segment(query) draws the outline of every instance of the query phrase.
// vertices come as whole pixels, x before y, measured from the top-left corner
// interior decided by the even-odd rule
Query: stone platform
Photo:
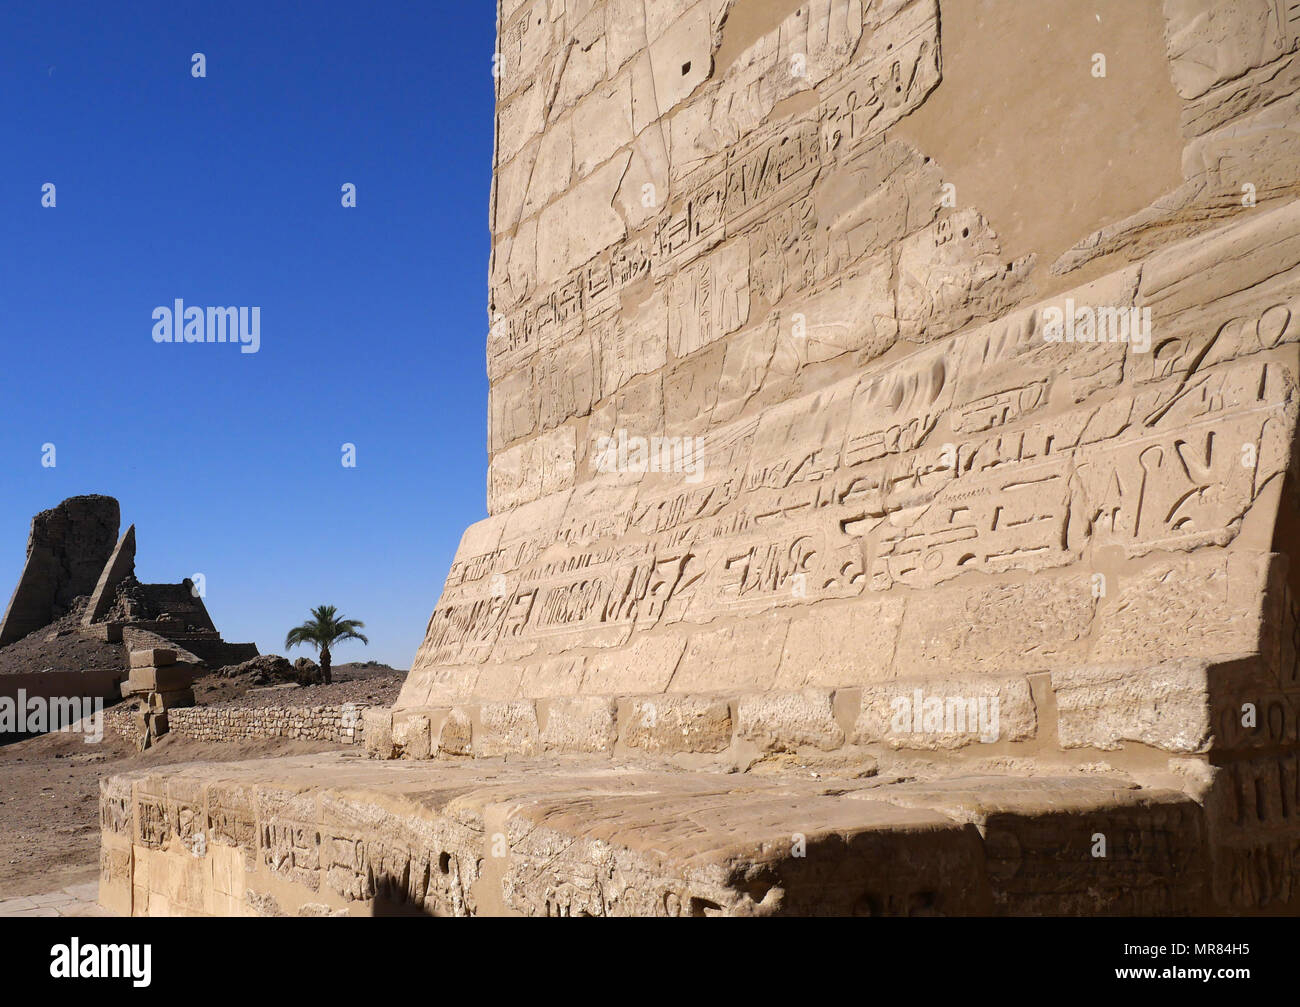
[[[219,766],[195,765],[116,777],[103,787],[104,841],[100,901],[109,911],[139,915],[372,915],[689,916],[1011,914],[1068,913],[1164,914],[1203,911],[1210,906],[1210,858],[1201,808],[1180,791],[1140,786],[1122,774],[1023,777],[973,776],[921,781],[893,777],[813,779],[809,773],[765,775],[688,771],[650,762],[477,760],[445,763],[377,763],[344,752]]]

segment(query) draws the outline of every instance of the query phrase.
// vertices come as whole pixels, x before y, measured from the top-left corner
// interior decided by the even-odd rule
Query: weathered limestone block
[[[471,718],[463,709],[456,707],[449,711],[439,728],[437,738],[436,755],[465,756],[472,754],[473,730]]]
[[[609,160],[618,149],[632,142],[634,138],[632,119],[632,83],[630,74],[622,74],[611,84],[596,89],[580,103],[573,119],[582,123],[582,127],[573,133],[575,171],[579,177],[584,177],[597,167]]]
[[[129,657],[129,665],[131,669],[137,669],[162,668],[174,665],[177,659],[177,654],[174,649],[162,648],[152,648],[148,649],[131,651]]]
[[[493,449],[499,449],[531,435],[537,431],[539,419],[539,396],[534,385],[534,369],[526,365],[496,383],[490,391],[490,441]]]
[[[638,375],[655,373],[665,366],[667,358],[668,308],[667,290],[652,291],[648,299],[641,304],[630,320],[622,314],[599,328],[598,337],[600,341],[601,389],[604,396],[612,395]]]
[[[773,750],[793,750],[803,746],[812,746],[826,750],[838,748],[844,743],[844,730],[835,722],[833,696],[829,690],[806,689],[799,692],[771,692],[742,696],[737,704],[736,734],[740,738],[754,742],[762,748]]]
[[[490,510],[494,513],[513,508],[567,488],[572,484],[576,465],[574,431],[570,425],[542,434],[498,454],[493,459],[489,475]]]
[[[665,116],[711,75],[712,65],[711,55],[714,42],[711,20],[711,8],[717,6],[717,0],[700,0],[672,20],[656,37],[652,26],[647,33],[649,44],[647,51],[655,105],[655,120]]]
[[[542,105],[544,84],[535,81],[529,83],[522,92],[511,99],[498,102],[497,113],[501,128],[498,140],[498,156],[500,164],[509,164],[529,142],[540,133],[545,125]]]
[[[704,629],[690,638],[668,688],[674,692],[704,692],[747,687],[763,689],[771,686],[778,666],[789,626],[788,619],[770,618],[765,620],[752,620],[716,629]]]
[[[660,193],[667,193],[670,188],[670,165],[667,138],[660,129],[644,129],[631,146],[629,161],[615,198],[615,209],[623,217],[630,231],[638,229],[652,222],[658,216],[659,206],[656,200]]]
[[[615,702],[610,698],[600,697],[579,697],[556,700],[547,704],[545,725],[539,734],[543,749],[565,752],[580,752],[585,753],[612,752],[618,737]]]
[[[1064,578],[1031,580],[994,587],[951,588],[918,594],[909,599],[895,658],[896,667],[941,672],[956,668],[991,672],[1044,671],[1064,661],[1082,658],[1096,606],[1090,579],[1078,574]]]
[[[380,707],[371,707],[362,711],[362,720],[364,728],[364,742],[367,753],[376,759],[393,759],[400,755],[392,739],[393,712],[390,708]]]
[[[672,680],[686,647],[685,637],[665,634],[657,636],[643,636],[630,642],[627,647],[600,653],[590,658],[581,681],[581,692],[599,695],[620,695],[642,690],[663,691]]]
[[[627,227],[612,206],[630,156],[624,155],[610,161],[546,207],[538,217],[537,262],[538,282],[545,284],[559,280],[571,270],[624,237]]]
[[[854,740],[859,744],[883,743],[891,748],[924,750],[959,749],[969,745],[1022,741],[1037,736],[1038,718],[1028,681],[1025,677],[945,676],[924,679],[906,678],[868,685],[861,690],[859,711],[854,728]]]
[[[189,665],[172,664],[165,667],[132,667],[127,680],[123,685],[123,694],[158,691],[163,692],[188,689],[192,686],[194,677],[193,668]]]
[[[692,266],[677,273],[668,292],[668,346],[675,357],[684,358],[741,327],[749,320],[749,243],[742,240],[726,244]]]
[[[881,356],[896,343],[899,331],[892,267],[886,255],[872,257],[845,270],[843,275],[795,306],[788,327],[792,340],[781,339],[780,348],[786,366],[804,366],[835,358],[849,352],[859,352],[868,359]]]
[[[405,713],[393,717],[391,738],[394,749],[401,753],[402,757],[410,759],[429,759],[432,750],[431,727],[429,717],[419,714]]]
[[[526,701],[484,702],[478,709],[478,722],[473,741],[475,754],[484,757],[503,755],[532,755],[539,749],[539,730],[535,704]]]
[[[601,364],[591,337],[584,333],[568,340],[552,350],[539,374],[541,401],[540,427],[544,430],[557,426],[572,417],[587,416],[594,402],[600,399]]]
[[[195,696],[191,687],[179,687],[170,689],[155,691],[148,693],[149,711],[154,714],[164,714],[168,711],[178,708],[192,707],[195,703]]]
[[[656,695],[624,701],[620,709],[621,741],[626,746],[653,754],[696,753],[715,753],[723,751],[731,744],[733,723],[729,705],[726,701],[709,697],[674,695]]]
[[[523,665],[515,663],[493,663],[481,666],[474,687],[474,696],[484,699],[508,699],[518,695],[524,669]]]
[[[1141,660],[1149,665],[1170,658],[1244,654],[1262,649],[1261,600],[1267,585],[1272,556],[1238,552],[1224,555],[1201,553],[1180,560],[1155,562],[1114,583],[1098,608],[1099,633],[1091,652],[1092,661],[1113,662]]]
[[[539,76],[539,69],[558,42],[564,27],[563,19],[553,17],[549,0],[505,0],[499,11],[498,48],[505,60],[505,70],[500,78],[499,97],[508,97]]]
[[[1144,743],[1173,753],[1195,753],[1208,751],[1212,740],[1211,665],[1203,659],[1187,657],[1153,663],[1132,661],[1110,664],[1076,666],[1052,672],[1052,683],[1057,705],[1059,742],[1064,748],[1090,747],[1105,750],[1118,750],[1125,741]]]
[[[904,603],[901,598],[857,605],[848,619],[842,605],[815,608],[810,614],[792,619],[785,642],[780,667],[774,684],[777,689],[792,689],[807,686],[842,686],[874,682],[890,677]]]

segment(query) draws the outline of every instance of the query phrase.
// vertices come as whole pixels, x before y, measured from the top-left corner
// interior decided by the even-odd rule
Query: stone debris
[[[279,682],[292,682],[298,680],[298,672],[296,666],[280,655],[259,655],[244,662],[219,668],[215,674],[220,677],[229,678],[248,676],[255,684],[264,685]]]

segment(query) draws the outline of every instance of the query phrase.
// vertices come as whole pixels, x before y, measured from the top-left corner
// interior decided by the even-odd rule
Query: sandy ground
[[[109,730],[101,741],[89,745],[79,733],[52,734],[0,746],[0,900],[52,893],[69,886],[97,881],[99,851],[98,790],[101,777],[130,769],[193,761],[224,762],[331,750],[337,745],[279,738],[212,744],[167,735],[144,754]],[[381,664],[369,662],[336,665],[333,686],[254,686],[246,676],[227,680],[215,674],[204,676],[194,683],[199,705],[284,706],[335,705],[346,702],[386,706],[394,701],[406,673]],[[28,654],[23,640],[1,651],[0,674],[7,666],[17,670],[64,665],[82,667],[125,660],[121,645],[84,651],[93,642],[72,633],[58,635],[56,627]]]
[[[349,665],[335,667],[332,685],[301,686],[291,683],[257,686],[246,676],[228,679],[216,674],[205,675],[194,682],[195,701],[200,705],[223,705],[240,707],[340,705],[349,702],[367,705],[391,705],[396,699],[407,673],[382,665]]]
[[[66,733],[47,735],[0,747],[0,899],[51,892],[68,886],[97,880],[99,850],[98,791],[100,778],[120,771],[190,761],[219,762],[326,751],[339,747],[325,743],[270,739],[233,743],[205,743],[167,736],[143,754],[109,731],[100,743],[87,744],[81,735]]]

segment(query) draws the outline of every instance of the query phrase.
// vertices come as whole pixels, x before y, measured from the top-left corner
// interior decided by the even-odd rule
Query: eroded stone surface
[[[106,782],[100,795],[105,840],[99,900],[113,912],[142,915],[379,915],[402,912],[457,916],[502,914],[539,916],[880,915],[1067,912],[1179,912],[1203,906],[1210,881],[1199,806],[1177,791],[1141,789],[1123,778],[1014,780],[974,777],[915,784],[760,779],[745,775],[671,771],[653,765],[474,761],[443,765],[391,764],[327,755],[123,775]],[[1098,829],[1113,834],[1117,850],[1107,859],[1089,853]]]

